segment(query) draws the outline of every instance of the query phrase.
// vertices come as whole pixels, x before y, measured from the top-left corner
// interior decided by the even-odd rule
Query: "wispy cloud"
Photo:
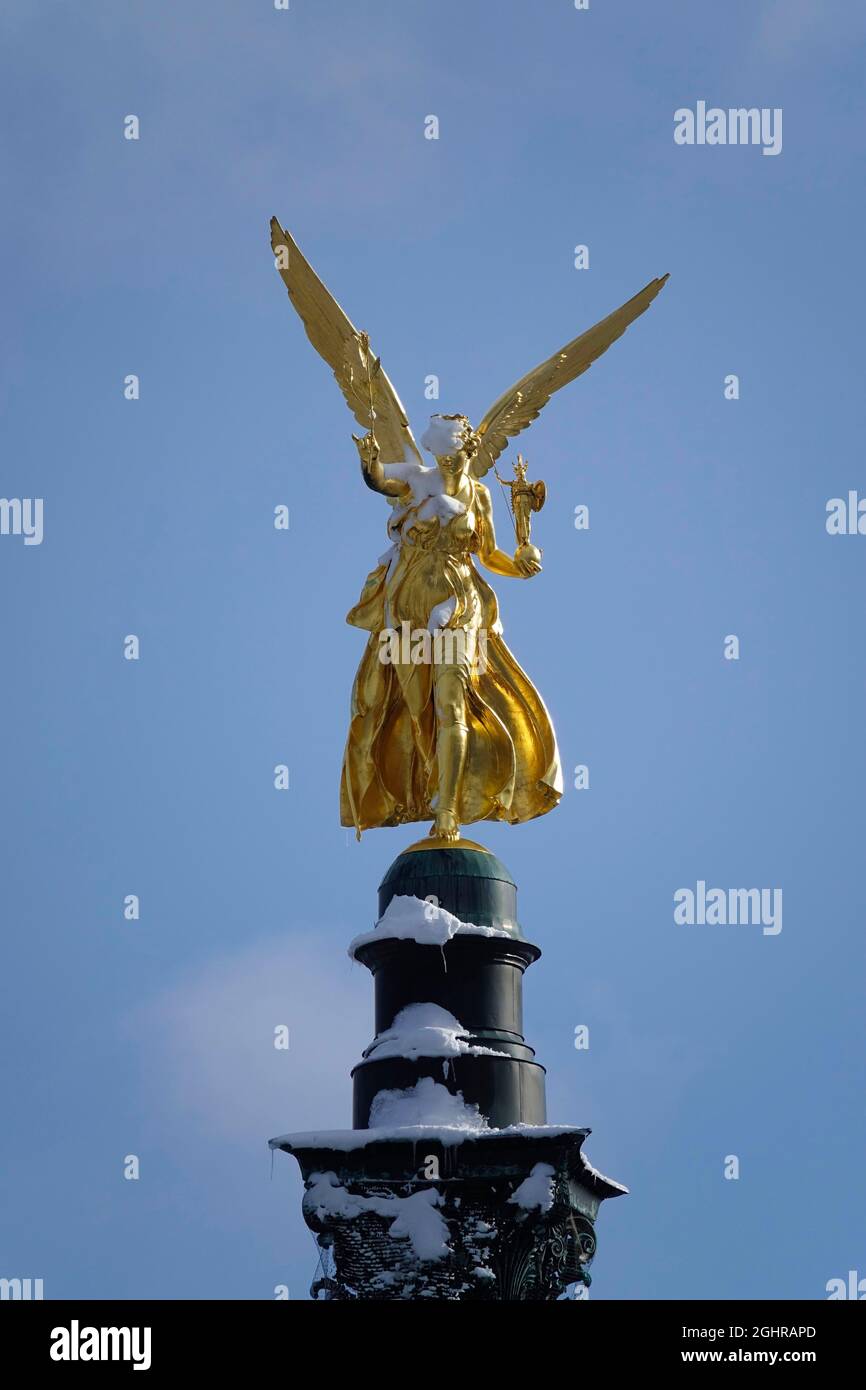
[[[842,47],[866,34],[866,13],[862,6],[852,5],[849,0],[770,0],[760,16],[754,44],[760,53],[780,61],[787,61],[798,56],[811,57],[815,46],[831,48]]]
[[[351,1086],[348,1073],[371,1037],[370,979],[366,971],[347,962],[343,969],[337,943],[308,935],[301,938],[271,939],[232,955],[224,955],[142,1005],[128,1022],[128,1031],[140,1046],[146,1106],[163,1121],[178,1112],[193,1119],[204,1135],[246,1143],[296,1129],[349,1127],[351,1123]],[[274,1029],[282,1024],[289,1029],[289,1050],[274,1047]]]

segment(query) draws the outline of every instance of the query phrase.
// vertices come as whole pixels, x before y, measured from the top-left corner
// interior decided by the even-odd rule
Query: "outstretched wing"
[[[304,257],[291,236],[274,217],[271,222],[271,242],[279,272],[287,288],[290,299],[302,320],[310,341],[331,368],[356,421],[366,430],[370,429],[371,391],[376,435],[382,463],[408,462],[414,457],[421,463],[421,456],[412,434],[405,411],[393,386],[372,353],[367,336],[356,329]]]
[[[652,302],[669,277],[665,275],[652,281],[624,305],[568,344],[517,382],[488,411],[476,430],[481,442],[472,464],[473,473],[479,477],[487,473],[510,440],[535,420],[552,394],[587,370]]]

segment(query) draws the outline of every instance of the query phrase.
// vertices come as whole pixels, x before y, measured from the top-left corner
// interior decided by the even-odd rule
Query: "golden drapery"
[[[447,628],[464,635],[463,657],[450,658],[450,669],[461,672],[469,734],[457,818],[464,825],[487,819],[518,823],[542,815],[558,804],[563,786],[554,729],[541,697],[502,639],[496,595],[475,567],[471,554],[481,549],[481,518],[474,508],[431,518],[412,505],[398,509],[389,529],[398,544],[369,575],[358,601],[346,621],[371,633],[355,678],[341,781],[341,823],[361,830],[428,819],[435,814],[437,763],[436,664],[383,662],[381,632],[398,632],[405,623],[414,631]]]

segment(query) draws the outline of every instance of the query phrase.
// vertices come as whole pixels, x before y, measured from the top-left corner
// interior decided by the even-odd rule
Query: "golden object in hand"
[[[503,479],[494,467],[494,472],[504,491],[510,492],[510,507],[519,549],[526,554],[537,549],[530,545],[531,523],[531,513],[540,511],[545,503],[547,495],[545,482],[538,480],[530,483],[527,478],[528,463],[519,452],[514,467],[515,478],[511,480]],[[540,552],[536,552],[540,561]]]

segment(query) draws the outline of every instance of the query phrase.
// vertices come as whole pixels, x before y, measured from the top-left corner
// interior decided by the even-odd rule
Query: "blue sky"
[[[591,786],[529,826],[477,828],[518,878],[523,929],[545,952],[526,980],[527,1034],[547,1068],[551,1121],[591,1125],[590,1159],[632,1191],[601,1211],[592,1298],[822,1298],[828,1279],[865,1270],[862,807],[864,780],[863,536],[828,536],[826,501],[866,487],[863,459],[863,14],[843,0],[643,4],[446,0],[434,5],[293,0],[289,12],[211,0],[17,4],[0,17],[4,300],[0,394],[3,496],[44,498],[43,544],[0,535],[4,654],[1,1275],[44,1278],[46,1297],[270,1298],[279,1282],[304,1299],[316,1259],[294,1162],[266,1151],[271,1134],[350,1123],[350,1068],[372,1036],[372,987],[344,947],[373,921],[378,880],[413,831],[372,831],[357,846],[338,824],[338,782],[349,692],[363,637],[343,620],[384,543],[385,506],[361,487],[347,408],[293,313],[269,255],[268,217],[278,215],[376,349],[420,430],[426,375],[440,376],[440,407],[476,418],[521,373],[665,271],[672,279],[650,311],[590,373],[554,399],[520,444],[551,497],[535,526],[546,564],[535,581],[497,583],[509,645],[540,687],[557,725],[565,771],[587,763]],[[675,145],[673,112],[697,104],[783,108],[783,151]],[[696,884],[783,889],[784,928],[676,926],[672,894]],[[274,764],[290,765],[291,790],[272,789]],[[271,526],[277,504],[292,508],[288,534]],[[140,921],[122,917],[128,893],[141,895]],[[278,1023],[292,1031],[287,1054],[271,1046]],[[140,400],[123,399],[126,374],[140,375]],[[140,1156],[140,1180],[123,1180],[126,1154]],[[574,245],[590,246],[590,269],[573,269]],[[142,642],[139,662],[122,659],[128,633]],[[576,1024],[590,1026],[590,1050],[572,1047]],[[590,530],[574,531],[575,505],[590,507]],[[139,115],[141,139],[122,138],[126,115]],[[439,116],[439,141],[423,139],[426,115]],[[724,399],[727,374],[740,376],[740,400]],[[722,657],[733,632],[741,659]]]

